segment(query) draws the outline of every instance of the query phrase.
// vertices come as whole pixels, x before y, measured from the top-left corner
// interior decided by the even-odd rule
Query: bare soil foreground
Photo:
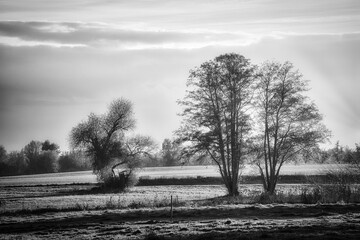
[[[209,240],[214,239],[360,239],[360,204],[359,185],[355,184],[348,188],[349,196],[343,196],[334,185],[327,185],[326,192],[320,192],[325,197],[321,202],[315,198],[319,192],[313,191],[314,186],[307,183],[283,183],[278,185],[276,204],[260,204],[261,200],[262,186],[258,184],[241,184],[240,189],[241,196],[234,198],[224,197],[226,190],[223,185],[174,185],[136,186],[125,192],[121,193],[101,191],[96,183],[74,183],[66,184],[62,182],[55,184],[51,176],[46,176],[52,181],[29,181],[37,176],[27,176],[28,181],[19,181],[16,177],[0,184],[0,239],[165,239],[184,239],[188,240],[203,239]],[[173,217],[171,217],[171,201],[173,206]],[[316,202],[316,204],[303,204]]]
[[[100,210],[40,213],[24,215],[20,214],[5,214],[1,216],[0,233],[0,239],[261,239],[265,238],[290,239],[360,239],[360,205],[356,204],[307,205],[301,204],[294,204],[288,205],[280,204],[256,205],[225,205],[214,207],[180,207],[175,209],[173,219],[169,219],[169,208],[138,209],[128,210]]]

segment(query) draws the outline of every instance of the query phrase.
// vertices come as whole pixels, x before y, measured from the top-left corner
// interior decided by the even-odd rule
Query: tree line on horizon
[[[92,170],[91,161],[83,151],[70,151],[60,152],[58,145],[47,140],[43,142],[33,140],[20,151],[15,151],[7,152],[4,146],[0,145],[0,176],[9,176],[33,174],[81,171],[87,171]],[[351,164],[360,162],[360,144],[356,143],[354,148],[341,145],[338,140],[333,147],[328,149],[323,149],[317,148],[310,152],[305,153],[293,161],[295,162],[308,164]],[[192,165],[213,165],[211,159],[207,158],[200,161],[195,157],[186,160],[180,159],[180,155],[181,147],[176,142],[169,139],[165,139],[160,150],[155,154],[153,158],[142,159],[142,167],[158,167]],[[38,146],[46,142],[55,147],[49,148],[44,147],[39,150]],[[28,150],[33,147],[38,150],[36,155],[30,154],[24,149]]]
[[[7,152],[4,146],[0,145],[0,176],[10,176],[49,173],[64,172],[85,171],[92,170],[91,160],[82,149],[67,151],[60,151],[60,147],[55,143],[51,143],[48,139],[43,142],[32,140],[19,151],[15,151]],[[141,167],[147,167],[180,166],[185,164],[179,157],[180,153],[180,146],[175,141],[165,138],[159,150],[158,148],[151,158],[147,157],[141,159]],[[209,159],[200,162],[190,159],[186,161],[186,165],[207,165],[212,163]]]

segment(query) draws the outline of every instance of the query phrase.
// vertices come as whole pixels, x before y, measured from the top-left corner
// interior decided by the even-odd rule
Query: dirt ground
[[[281,204],[257,205],[227,205],[212,207],[196,207],[188,208],[184,207],[174,208],[173,219],[170,218],[170,208],[163,208],[120,210],[101,210],[29,214],[23,215],[18,213],[14,214],[9,213],[0,215],[0,239],[185,239],[189,240],[194,239],[275,239],[360,239],[360,205],[356,204],[307,205],[301,204]]]

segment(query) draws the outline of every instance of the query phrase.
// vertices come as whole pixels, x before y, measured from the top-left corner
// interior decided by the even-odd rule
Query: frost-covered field
[[[301,204],[301,194],[312,186],[301,184],[278,184],[278,198],[287,204],[258,204],[263,186],[256,184],[239,185],[241,196],[234,198],[225,197],[226,189],[220,185],[203,185],[137,186],[124,193],[103,193],[96,190],[96,177],[90,172],[74,172],[0,178],[0,239],[187,239],[265,239],[360,239],[360,204],[345,204],[341,202],[333,204]],[[146,168],[139,172],[139,176],[151,178],[213,176],[218,176],[217,169],[211,166],[192,166],[188,167]],[[283,168],[283,174],[291,175],[306,174],[320,174],[329,169],[336,169],[337,165],[288,165]],[[253,169],[246,167],[243,174],[255,174]],[[171,219],[171,198],[174,212]]]
[[[222,186],[156,186],[136,187],[126,193],[114,194],[91,194],[90,185],[68,185],[62,186],[52,185],[44,186],[1,187],[0,239],[185,239],[189,240],[212,239],[359,239],[360,235],[360,206],[356,204],[253,204],[239,204],[222,197],[226,191]],[[249,198],[261,191],[261,185],[246,185],[241,187],[242,195]],[[283,185],[278,187],[281,192],[296,192],[303,186],[299,185]],[[170,208],[170,201],[173,195],[173,213],[171,219]]]
[[[112,208],[123,209],[129,208],[150,207],[169,206],[171,195],[175,205],[186,205],[186,203],[195,200],[202,200],[222,196],[226,194],[225,188],[219,185],[191,186],[138,186],[134,187],[125,193],[92,193],[91,189],[94,185],[68,185],[63,187],[57,186],[32,186],[0,188],[0,199],[3,199],[3,203],[0,209],[0,213],[9,212],[13,212],[25,210],[29,212],[36,210],[48,210],[52,211],[57,210],[88,210]]]
[[[28,185],[61,184],[84,183],[96,183],[97,181],[96,176],[90,171],[83,171],[81,172],[57,173],[48,174],[28,175],[20,176],[0,177],[0,186],[9,185]],[[217,166],[185,166],[181,167],[165,167],[143,168],[138,171],[138,177],[157,178],[175,177],[179,178],[190,177],[195,177],[199,176],[204,177],[216,177],[220,176]],[[283,166],[281,173],[285,175],[315,175],[320,174],[330,169],[336,169],[339,165],[331,164],[324,165],[318,164],[305,164],[303,165],[287,165]],[[243,170],[243,174],[250,175],[258,174],[257,173],[256,169],[252,166],[247,165]]]

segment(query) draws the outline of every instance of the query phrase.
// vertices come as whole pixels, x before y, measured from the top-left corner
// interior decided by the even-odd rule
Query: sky
[[[133,0],[65,0],[59,1],[37,0],[0,0],[0,143],[9,151],[20,150],[32,140],[43,141],[47,139],[60,145],[61,150],[69,150],[69,134],[72,128],[82,121],[91,113],[103,114],[112,100],[122,97],[132,101],[137,122],[136,133],[152,136],[160,144],[166,138],[172,138],[174,131],[179,128],[181,119],[178,115],[182,110],[175,101],[184,97],[189,70],[221,54],[234,52],[249,58],[253,64],[260,64],[266,60],[289,61],[303,74],[303,78],[310,81],[308,95],[317,105],[324,118],[324,123],[333,134],[329,146],[337,141],[352,148],[360,141],[360,0],[302,0]]]

